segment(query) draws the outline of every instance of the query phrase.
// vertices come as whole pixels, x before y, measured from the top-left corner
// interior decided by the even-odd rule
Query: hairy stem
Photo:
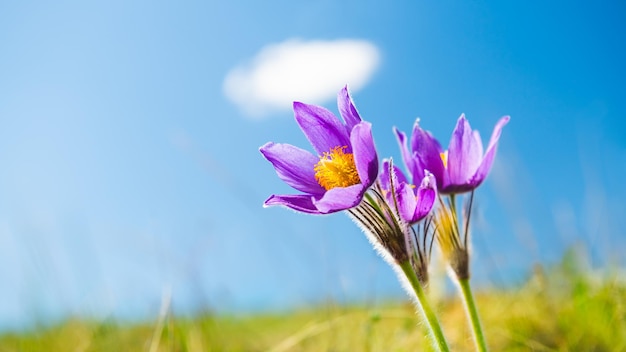
[[[418,299],[419,307],[428,324],[433,346],[438,351],[449,351],[449,348],[442,330],[437,318],[427,299],[426,295],[409,261],[405,261],[399,264],[410,283]]]
[[[483,352],[487,352],[487,347],[481,325],[476,306],[474,301],[472,292],[470,286],[469,279],[458,279],[460,288],[461,286],[462,296],[463,300],[465,304],[466,312],[471,323],[471,326],[477,351]]]

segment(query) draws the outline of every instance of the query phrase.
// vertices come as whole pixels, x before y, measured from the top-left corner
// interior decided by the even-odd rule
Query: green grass
[[[182,318],[169,315],[159,322],[129,325],[112,322],[96,322],[72,319],[54,326],[17,334],[0,335],[0,351],[247,351],[418,351],[429,350],[426,332],[410,303],[392,303],[377,307],[351,307],[328,304],[315,310],[305,310],[284,314],[237,317],[205,315],[194,318]],[[570,255],[559,266],[547,270],[538,267],[524,285],[505,290],[476,291],[476,298],[488,343],[492,351],[626,351],[626,284],[615,275],[600,277],[581,272]],[[473,344],[462,306],[454,296],[437,303],[437,310],[452,351],[472,351]]]

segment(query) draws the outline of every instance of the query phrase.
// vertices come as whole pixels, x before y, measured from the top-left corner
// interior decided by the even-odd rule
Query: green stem
[[[460,279],[459,284],[461,288],[463,300],[464,300],[466,311],[468,315],[471,322],[472,331],[473,333],[477,351],[485,352],[487,351],[487,347],[484,336],[482,330],[480,321],[470,286],[469,279]]]
[[[414,290],[418,299],[420,310],[426,319],[430,329],[430,333],[433,339],[433,346],[439,351],[449,351],[447,343],[441,327],[433,310],[429,304],[425,293],[409,261],[404,261],[400,266]]]

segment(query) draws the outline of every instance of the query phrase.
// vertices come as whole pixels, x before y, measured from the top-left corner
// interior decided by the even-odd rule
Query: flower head
[[[303,194],[289,195],[272,195],[265,201],[264,206],[282,205],[297,211],[314,214],[327,214],[351,208],[359,204],[368,188],[375,182],[378,174],[378,160],[371,129],[371,124],[362,120],[345,86],[340,92],[337,99],[342,121],[331,112],[323,107],[296,102],[293,105],[295,118],[301,129],[313,147],[317,155],[292,145],[269,142],[260,148],[260,152],[274,167],[280,179]]]
[[[483,146],[478,131],[472,130],[469,123],[462,113],[455,128],[447,151],[443,151],[439,143],[430,132],[423,130],[419,125],[419,120],[415,122],[409,148],[406,135],[395,128],[396,135],[401,149],[403,159],[414,180],[421,180],[425,175],[424,170],[428,170],[434,174],[439,192],[445,194],[464,193],[475,189],[483,182],[490,170],[496,154],[498,141],[503,127],[509,120],[509,116],[502,117],[495,126],[486,152],[483,155]]]

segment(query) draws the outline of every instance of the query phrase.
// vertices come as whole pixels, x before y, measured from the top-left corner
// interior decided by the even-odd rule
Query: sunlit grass
[[[391,303],[376,307],[351,307],[328,304],[318,309],[302,310],[288,314],[260,315],[245,317],[218,316],[207,314],[192,319],[168,315],[162,321],[160,330],[158,321],[129,325],[112,322],[94,322],[73,319],[52,327],[16,334],[4,334],[0,339],[0,351],[405,351],[430,350],[426,338],[427,333],[410,303]],[[626,351],[626,283],[616,275],[594,275],[577,267],[574,251],[558,266],[548,269],[537,267],[523,285],[502,290],[476,291],[476,298],[488,342],[492,351]],[[442,301],[437,308],[452,351],[473,351],[473,344],[461,304],[457,299],[451,297]]]

